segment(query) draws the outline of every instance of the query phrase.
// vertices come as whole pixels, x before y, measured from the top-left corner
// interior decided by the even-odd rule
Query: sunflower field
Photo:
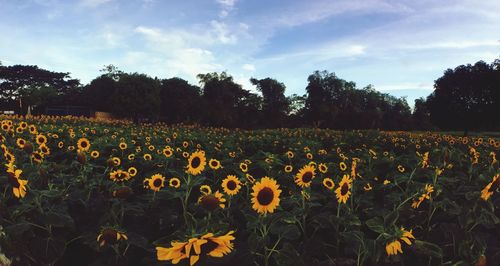
[[[2,149],[0,183],[3,187],[0,202],[0,265],[333,265],[496,265],[500,260],[500,222],[498,209],[500,181],[499,163],[496,158],[500,145],[500,139],[492,137],[463,137],[429,132],[425,133],[371,131],[336,131],[324,129],[282,129],[249,131],[156,124],[135,124],[125,121],[110,121],[71,117],[32,117],[2,116],[0,141]]]

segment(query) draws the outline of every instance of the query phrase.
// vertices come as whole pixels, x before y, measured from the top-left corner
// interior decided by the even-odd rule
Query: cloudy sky
[[[21,64],[34,64],[50,70],[66,72],[86,83],[97,77],[104,65],[113,64],[123,71],[144,73],[161,78],[177,76],[197,84],[196,74],[225,70],[247,89],[252,89],[248,78],[276,78],[287,86],[287,94],[304,94],[308,76],[315,70],[327,70],[344,79],[355,81],[360,88],[372,83],[376,89],[398,96],[407,96],[411,105],[415,98],[428,95],[432,90],[434,80],[447,68],[480,60],[491,62],[500,56],[500,1],[496,0],[358,0],[179,0],[0,0],[0,60],[4,65]]]

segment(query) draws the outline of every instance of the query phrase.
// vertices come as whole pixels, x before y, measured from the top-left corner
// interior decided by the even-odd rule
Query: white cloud
[[[237,0],[216,0],[217,3],[221,6],[221,10],[218,17],[223,18],[227,17],[234,8],[236,1]]]
[[[243,70],[251,72],[255,72],[256,69],[254,65],[252,64],[244,64],[242,67]]]
[[[114,0],[81,0],[80,3],[80,5],[87,7],[95,8],[96,7],[103,5],[112,1]]]

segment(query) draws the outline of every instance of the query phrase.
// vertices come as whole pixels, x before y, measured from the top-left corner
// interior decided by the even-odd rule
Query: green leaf
[[[367,227],[373,231],[381,234],[385,232],[384,223],[381,217],[374,217],[374,218],[367,220],[366,223]]]
[[[389,214],[384,217],[384,223],[385,227],[389,227],[394,226],[399,217],[399,212],[396,210],[389,213]]]
[[[437,258],[441,258],[443,257],[443,253],[441,248],[437,245],[432,243],[418,240],[414,240],[416,241],[414,243],[417,250],[417,252],[427,255]]]
[[[44,216],[43,220],[47,225],[51,225],[57,227],[65,227],[74,228],[74,222],[72,218],[68,215],[55,212],[46,212]]]

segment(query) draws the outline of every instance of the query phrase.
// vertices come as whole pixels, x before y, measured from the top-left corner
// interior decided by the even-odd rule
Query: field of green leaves
[[[70,117],[31,117],[3,116],[1,120],[1,166],[0,183],[3,189],[0,201],[0,265],[339,265],[494,265],[500,261],[500,222],[498,209],[500,181],[499,163],[496,158],[500,145],[498,138],[476,136],[464,137],[434,133],[363,131],[336,131],[324,129],[283,129],[250,131],[155,124],[136,125],[125,121],[101,121]]]

